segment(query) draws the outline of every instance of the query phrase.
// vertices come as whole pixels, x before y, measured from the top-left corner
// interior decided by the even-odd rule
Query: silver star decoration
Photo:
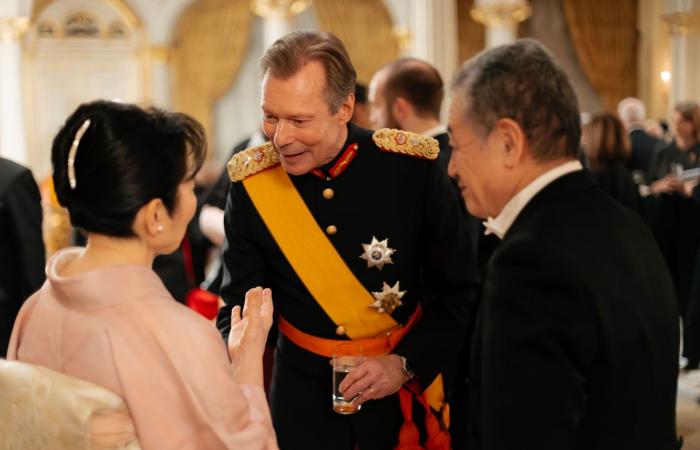
[[[359,257],[367,261],[367,268],[376,267],[381,270],[385,264],[393,264],[391,257],[395,252],[395,249],[388,247],[388,239],[386,239],[379,241],[373,236],[370,244],[362,244],[364,251]]]
[[[375,302],[369,306],[376,309],[380,313],[392,313],[397,307],[402,305],[401,299],[407,291],[400,291],[399,282],[397,281],[394,286],[390,286],[385,282],[383,282],[383,287],[381,292],[371,292],[375,299]]]

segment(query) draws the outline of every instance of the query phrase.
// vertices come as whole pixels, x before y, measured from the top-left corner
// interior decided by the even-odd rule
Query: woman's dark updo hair
[[[106,101],[97,101],[83,104],[70,116],[53,141],[52,150],[53,182],[59,203],[68,209],[73,226],[86,231],[118,237],[134,237],[132,224],[139,209],[153,199],[160,198],[170,214],[174,213],[179,185],[195,176],[203,164],[206,154],[206,141],[203,127],[192,118],[184,114],[167,112],[153,108],[145,110],[135,105]],[[71,188],[68,175],[68,156],[76,134],[87,118],[90,124],[79,143],[74,162],[76,186]]]

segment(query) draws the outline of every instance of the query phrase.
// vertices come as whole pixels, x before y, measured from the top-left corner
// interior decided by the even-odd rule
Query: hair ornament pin
[[[91,119],[86,119],[76,133],[69,152],[67,165],[69,182],[71,189],[75,189],[77,185],[77,181],[76,181],[74,164],[76,155],[80,141],[87,130],[91,123]]]

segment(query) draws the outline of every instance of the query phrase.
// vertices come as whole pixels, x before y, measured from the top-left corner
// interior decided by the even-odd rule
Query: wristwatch
[[[415,373],[412,368],[408,362],[407,358],[399,355],[401,362],[401,366],[403,373],[407,376],[409,380],[415,377]]]

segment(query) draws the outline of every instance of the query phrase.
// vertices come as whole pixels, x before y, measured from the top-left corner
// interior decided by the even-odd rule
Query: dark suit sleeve
[[[23,300],[40,287],[44,280],[45,251],[42,234],[42,213],[40,192],[30,171],[26,170],[21,173],[13,184],[6,197],[7,204],[14,230],[14,236],[18,245],[18,254],[20,270],[20,279],[18,280],[19,292]]]
[[[575,441],[585,412],[587,400],[585,384],[598,341],[595,329],[595,315],[586,299],[585,284],[573,276],[573,265],[549,243],[521,239],[505,243],[491,262],[484,281],[479,326],[481,330],[479,375],[481,399],[476,416],[480,416],[483,448],[495,449],[536,448],[543,450],[561,450],[578,448]]]
[[[243,306],[246,291],[254,287],[264,285],[266,266],[262,250],[252,241],[250,222],[254,220],[260,220],[256,211],[243,185],[239,182],[231,185],[225,211],[224,225],[225,233],[225,240],[222,251],[223,267],[223,276],[220,294],[226,304],[219,311],[217,325],[223,336],[227,338],[230,331],[230,316],[232,308],[236,305]]]
[[[423,303],[423,317],[396,347],[394,353],[406,357],[415,372],[422,389],[426,388],[438,374],[454,362],[475,314],[478,279],[473,250],[454,188],[441,166],[436,163],[432,165],[426,181],[427,195],[424,208],[424,225],[421,242],[422,273],[427,291]]]

